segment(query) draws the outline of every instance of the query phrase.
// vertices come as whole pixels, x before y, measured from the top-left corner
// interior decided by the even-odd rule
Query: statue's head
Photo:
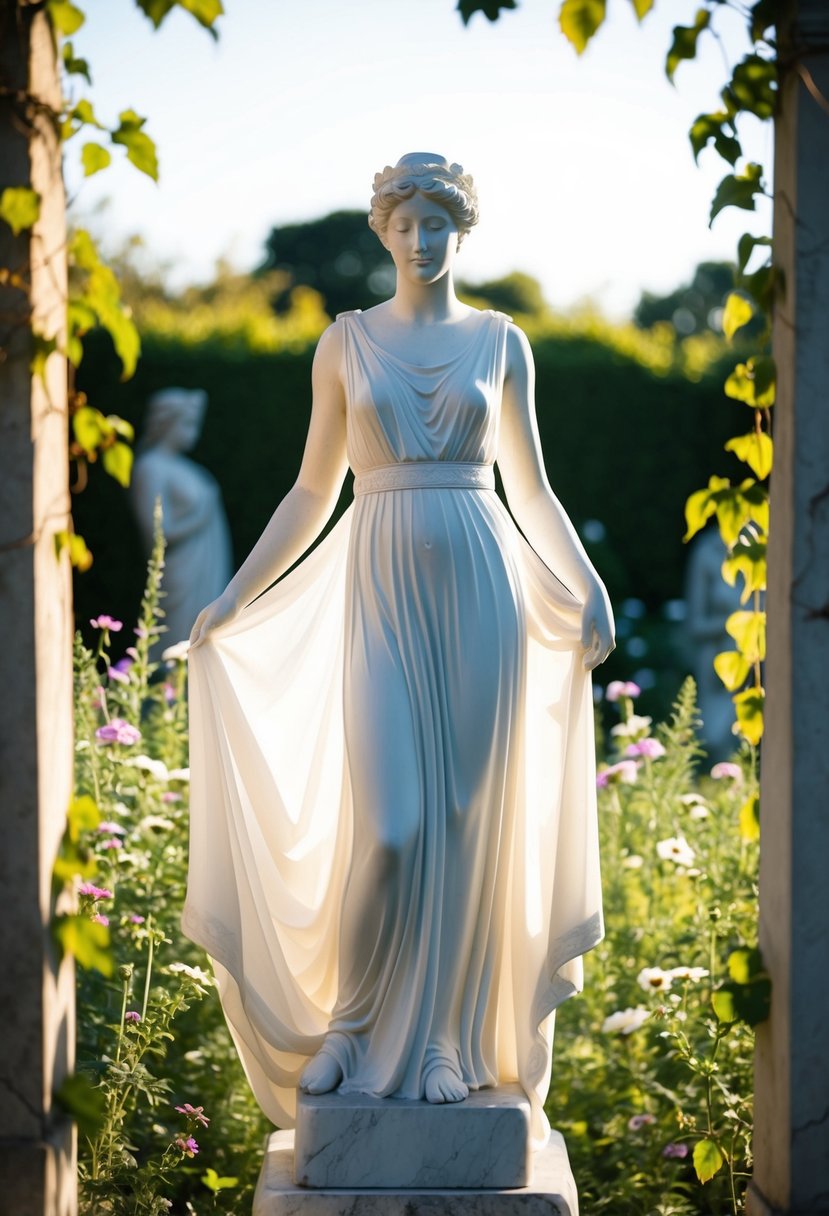
[[[151,395],[147,402],[147,408],[140,446],[141,450],[162,446],[174,451],[188,451],[193,447],[200,433],[207,401],[207,393],[201,389],[189,389],[170,387],[158,391]]]
[[[461,165],[448,162],[444,157],[430,153],[409,153],[402,157],[394,167],[388,166],[374,177],[374,189],[368,223],[384,244],[390,218],[396,206],[418,193],[443,207],[450,215],[458,231],[458,245],[479,219],[477,194],[471,176],[465,174]]]

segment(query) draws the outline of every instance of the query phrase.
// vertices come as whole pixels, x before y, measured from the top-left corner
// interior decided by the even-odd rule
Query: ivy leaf
[[[638,21],[641,22],[648,13],[653,7],[655,0],[630,0]]]
[[[102,461],[105,471],[125,488],[129,487],[133,462],[133,450],[125,443],[116,441],[113,445],[103,448]]]
[[[740,652],[749,664],[753,664],[758,661],[762,662],[765,658],[766,648],[766,613],[761,611],[738,610],[727,617],[725,627],[727,632],[735,641]]]
[[[767,313],[771,312],[776,286],[781,277],[780,269],[768,263],[749,275],[742,275],[740,279],[740,286],[751,295],[760,309]]]
[[[108,167],[111,162],[111,154],[106,148],[94,142],[88,142],[82,146],[81,159],[84,170],[84,176],[88,177]]]
[[[748,464],[759,480],[763,480],[768,476],[772,468],[773,456],[773,442],[770,436],[764,431],[754,431],[744,435],[730,439],[724,446],[726,451],[732,451],[741,460]]]
[[[224,11],[221,0],[136,0],[138,6],[152,22],[155,28],[159,28],[162,23],[172,10],[178,6],[191,14],[215,38],[217,33],[212,27],[216,20]]]
[[[762,166],[751,161],[742,173],[727,175],[718,185],[711,207],[709,223],[709,228],[716,217],[725,207],[734,206],[747,210],[755,210],[755,195],[765,193],[761,180]]]
[[[67,816],[67,833],[71,841],[77,842],[82,832],[93,830],[98,826],[101,820],[100,812],[93,798],[88,795],[81,795],[71,800]]]
[[[209,1167],[201,1178],[201,1182],[210,1190],[215,1194],[224,1189],[231,1189],[237,1186],[239,1181],[237,1177],[225,1176],[219,1176],[216,1170],[211,1167]]]
[[[750,300],[736,292],[730,292],[727,298],[723,314],[722,323],[723,331],[727,339],[731,340],[735,332],[747,324],[754,314],[754,308]]]
[[[48,359],[57,349],[57,341],[54,336],[48,338],[38,332],[33,332],[33,352],[30,364],[30,370],[33,377],[38,378],[45,383],[46,367]]]
[[[755,43],[765,39],[766,31],[775,25],[777,18],[777,0],[758,0],[751,9],[750,16],[750,37]]]
[[[15,236],[24,230],[32,227],[40,215],[40,195],[34,190],[24,187],[6,187],[0,195],[0,216],[11,228]]]
[[[111,133],[112,142],[125,146],[127,150],[127,157],[136,167],[154,180],[158,181],[158,165],[156,147],[153,141],[142,129],[146,121],[132,109],[121,112],[119,116],[119,127]]]
[[[95,970],[106,977],[112,976],[114,968],[112,955],[110,951],[110,935],[108,927],[79,914],[56,917],[53,923],[53,933],[63,955],[72,955],[80,966],[86,970]]]
[[[468,24],[472,16],[477,12],[482,12],[491,23],[499,19],[501,9],[514,9],[516,5],[515,0],[458,0],[457,9],[461,16],[464,26]]]
[[[742,839],[751,842],[759,841],[760,835],[759,806],[759,796],[755,793],[745,801],[741,807],[739,814],[739,828]]]
[[[579,55],[583,53],[590,40],[605,21],[606,13],[606,0],[563,0],[559,14],[559,24],[562,31]]]
[[[759,951],[755,948],[741,948],[732,952],[728,959],[730,980],[720,986],[712,995],[712,1002],[716,1015],[721,1022],[728,1023],[741,1020],[753,1027],[766,1019],[769,1013],[771,992],[771,983]]]
[[[721,569],[724,581],[731,586],[735,586],[737,575],[742,573],[744,581],[744,588],[741,594],[741,603],[746,603],[752,592],[765,590],[767,579],[767,543],[765,538],[753,537],[747,540],[744,532],[723,562]]]
[[[737,651],[724,651],[714,657],[713,665],[716,673],[728,691],[733,692],[740,688],[746,681],[751,671],[751,666],[744,657]]]
[[[106,1098],[102,1088],[95,1085],[90,1077],[82,1073],[73,1073],[65,1077],[54,1096],[58,1105],[70,1115],[77,1124],[79,1136],[93,1141],[104,1124],[106,1113]]]
[[[771,119],[775,114],[777,95],[777,72],[775,63],[756,54],[748,54],[734,69],[732,79],[724,91],[724,99],[727,105],[743,111],[753,113],[762,120]]]
[[[71,41],[67,41],[63,46],[61,53],[64,69],[69,75],[82,75],[90,85],[92,82],[88,61],[82,58],[75,57],[73,45]]]
[[[742,154],[741,144],[734,133],[727,134],[724,129],[725,122],[731,124],[727,113],[721,111],[699,115],[690,128],[689,136],[696,163],[702,150],[713,140],[715,149],[723,159],[733,166]]]
[[[764,693],[762,689],[750,688],[733,696],[739,733],[749,742],[755,746],[759,743],[763,733],[763,723]]]
[[[773,242],[771,237],[765,236],[756,236],[750,233],[746,233],[739,239],[738,246],[738,266],[740,273],[744,272],[753,252],[756,247],[761,246],[771,247]]]
[[[705,1139],[698,1142],[695,1146],[693,1154],[693,1162],[695,1171],[700,1182],[704,1183],[711,1179],[725,1163],[725,1159],[718,1145],[713,1140]]]
[[[715,493],[731,486],[729,480],[712,475],[709,480],[709,485],[704,489],[697,491],[690,495],[685,504],[685,513],[687,529],[682,541],[687,542],[704,527],[709,518],[715,513],[717,505]]]
[[[758,978],[766,975],[761,952],[756,948],[742,947],[731,952],[727,961],[727,965],[731,979],[737,984],[747,984]]]
[[[776,385],[776,366],[772,357],[752,357],[745,363],[738,364],[726,380],[724,387],[725,394],[754,408],[769,408],[774,404]]]
[[[721,1023],[728,1024],[736,1022],[739,1018],[732,989],[724,985],[712,993],[711,999],[716,1017]]]
[[[55,29],[64,36],[71,36],[83,25],[86,19],[84,12],[68,0],[47,0],[47,10]]]
[[[710,25],[710,11],[705,8],[699,8],[696,14],[693,27],[675,26],[673,32],[673,41],[667,55],[665,69],[669,80],[673,83],[675,71],[681,61],[694,59],[697,51],[697,41],[701,32]]]

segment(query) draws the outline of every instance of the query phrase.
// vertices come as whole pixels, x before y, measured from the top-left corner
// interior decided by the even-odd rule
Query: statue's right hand
[[[199,613],[190,635],[189,648],[192,650],[206,641],[211,633],[221,626],[230,622],[239,614],[240,608],[237,602],[224,593],[219,597],[209,604]]]

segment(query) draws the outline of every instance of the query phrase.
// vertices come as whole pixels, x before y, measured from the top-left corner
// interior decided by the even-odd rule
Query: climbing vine
[[[755,746],[762,736],[764,693],[762,678],[766,631],[764,601],[769,513],[768,480],[772,464],[771,409],[775,400],[776,371],[770,351],[772,308],[782,285],[769,236],[745,232],[738,242],[734,286],[725,303],[722,326],[729,341],[752,320],[758,332],[756,354],[737,364],[724,383],[725,395],[743,403],[751,413],[746,432],[729,440],[724,447],[745,464],[750,475],[733,484],[729,478],[713,475],[707,486],[690,495],[685,506],[687,542],[711,520],[715,520],[727,552],[721,568],[724,579],[734,587],[741,576],[741,608],[729,616],[725,627],[735,647],[716,656],[714,669],[733,697],[736,719],[733,731]],[[672,84],[680,64],[695,59],[701,39],[719,36],[716,25],[719,10],[731,8],[743,15],[752,49],[735,65],[721,91],[717,107],[696,117],[688,133],[695,161],[709,148],[729,166],[711,201],[709,227],[728,206],[755,212],[757,197],[769,195],[762,165],[745,159],[740,138],[740,120],[747,114],[766,121],[775,116],[778,92],[777,48],[774,31],[777,0],[734,3],[729,0],[702,0],[691,26],[676,25],[665,59],[665,72]],[[607,0],[562,0],[558,14],[560,29],[580,55],[607,19]],[[457,8],[465,24],[478,11],[494,22],[503,10],[516,8],[516,0],[458,0]],[[640,23],[654,7],[656,0],[629,0]]]

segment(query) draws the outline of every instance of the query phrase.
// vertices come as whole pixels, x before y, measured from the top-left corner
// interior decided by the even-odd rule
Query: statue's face
[[[448,272],[454,261],[458,247],[458,229],[450,213],[438,203],[416,192],[412,197],[399,203],[392,211],[383,243],[390,252],[399,276],[418,283],[433,283]]]
[[[189,408],[181,410],[171,422],[166,434],[167,446],[176,451],[184,452],[193,449],[201,431],[202,419],[202,409]]]

